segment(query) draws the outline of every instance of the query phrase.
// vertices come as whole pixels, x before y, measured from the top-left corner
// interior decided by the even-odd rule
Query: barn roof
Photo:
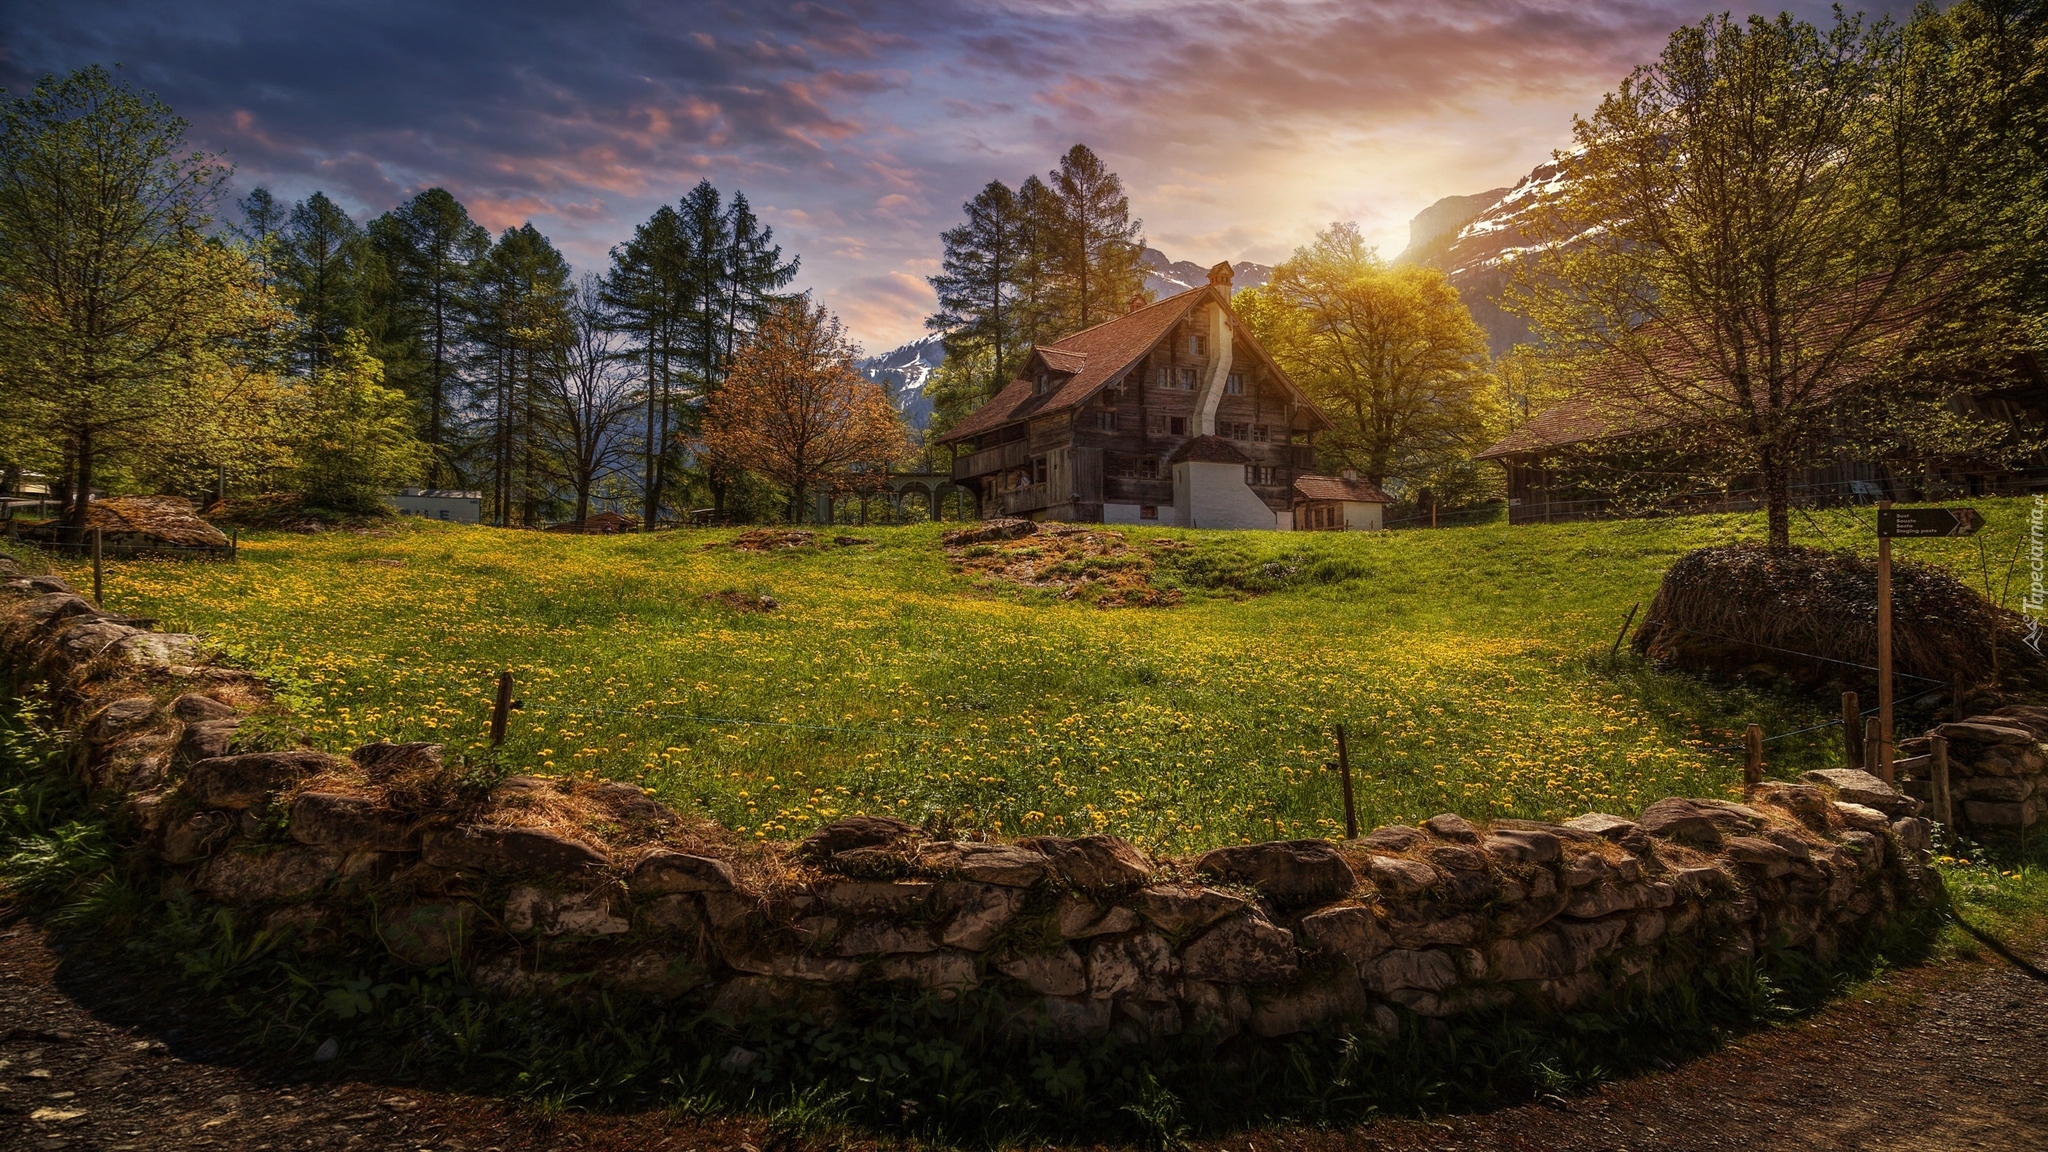
[[[1016,421],[1078,407],[1108,385],[1120,379],[1195,309],[1214,301],[1235,321],[1235,315],[1229,308],[1227,290],[1210,284],[1183,292],[1047,344],[1035,346],[1022,375],[937,439],[945,444],[977,436]],[[1312,403],[1238,323],[1235,334],[1312,415],[1320,425],[1328,423]],[[1065,379],[1056,382],[1043,394],[1036,392],[1036,364]]]

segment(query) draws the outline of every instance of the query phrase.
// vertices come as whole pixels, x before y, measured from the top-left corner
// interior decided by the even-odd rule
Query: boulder
[[[1213,924],[1247,907],[1245,900],[1224,892],[1175,884],[1149,886],[1136,894],[1137,911],[1158,930],[1171,934],[1177,934]]]
[[[1019,957],[997,964],[999,971],[1021,982],[1039,994],[1053,996],[1077,996],[1087,990],[1087,973],[1080,956],[1071,947],[1063,947],[1054,952],[1038,953]]]
[[[1072,887],[1089,890],[1136,887],[1150,879],[1151,864],[1139,850],[1121,838],[1106,834],[1077,838],[1042,836],[1017,841],[1018,847],[1037,852],[1046,858],[1052,871]]]
[[[1731,837],[1725,841],[1723,851],[1728,858],[1738,864],[1757,869],[1772,878],[1784,876],[1792,872],[1792,856],[1786,849],[1778,844],[1760,837]]]
[[[1823,832],[1827,829],[1828,794],[1817,786],[1771,782],[1760,786],[1752,795],[1753,802],[1789,813],[1804,826],[1814,831]]]
[[[1251,1008],[1250,999],[1245,989],[1239,985],[1184,979],[1181,993],[1189,1029],[1213,1039],[1220,1039],[1235,1034],[1249,1019]]]
[[[201,870],[193,886],[218,902],[240,904],[285,902],[303,900],[316,894],[338,875],[340,856],[320,849],[295,846],[280,850],[236,850],[214,857]]]
[[[189,764],[228,755],[241,723],[240,719],[233,717],[188,722],[182,734],[178,750],[178,756]]]
[[[839,956],[858,956],[932,952],[940,946],[931,925],[906,924],[884,919],[862,919],[840,933],[833,943],[833,951]]]
[[[988,947],[1021,910],[1028,894],[1018,888],[1004,885],[952,882],[941,885],[934,899],[934,907],[948,916],[940,935],[940,942],[950,947],[979,952]]]
[[[1389,903],[1386,907],[1385,926],[1394,944],[1403,948],[1417,948],[1441,944],[1469,944],[1479,939],[1486,929],[1486,919],[1478,912],[1460,910],[1435,901]]]
[[[668,806],[649,796],[638,786],[626,782],[609,781],[600,783],[590,789],[589,798],[621,823],[650,825],[663,824],[675,820],[675,814]]]
[[[799,843],[796,852],[799,859],[822,863],[840,853],[856,849],[890,847],[914,841],[919,836],[919,829],[914,825],[891,817],[862,815],[842,818],[821,826]]]
[[[1391,853],[1403,852],[1427,840],[1427,835],[1419,829],[1411,826],[1395,825],[1374,829],[1358,841],[1365,847],[1375,851]]]
[[[907,916],[922,910],[938,888],[933,882],[924,880],[884,881],[841,880],[820,884],[813,890],[826,906],[836,912],[893,916]]]
[[[2021,828],[2029,827],[2038,822],[2041,809],[2036,801],[2031,799],[2024,802],[2005,802],[1970,800],[1961,805],[1964,819],[1973,825],[1990,827]]]
[[[1509,937],[1494,941],[1489,947],[1486,954],[1489,971],[1494,979],[1509,982],[1550,979],[1566,976],[1574,970],[1575,960],[1573,951],[1557,931],[1545,930],[1521,937]]]
[[[1999,723],[2006,718],[1974,717],[1967,720],[1944,723],[1932,730],[1953,744],[1958,743],[1988,746],[2031,746],[2037,739],[2030,730],[2016,723]]]
[[[470,871],[513,873],[522,872],[567,874],[606,866],[608,858],[604,852],[589,845],[535,829],[492,825],[468,825],[433,830],[422,841],[422,860],[433,866]]]
[[[628,881],[629,890],[637,897],[680,893],[727,892],[736,888],[736,878],[728,865],[715,859],[666,850],[657,850],[643,857],[635,866]]]
[[[1636,822],[1606,813],[1589,812],[1565,822],[1564,827],[1612,840],[1618,840],[1636,828]]]
[[[963,547],[975,544],[1000,542],[1017,539],[1037,533],[1040,529],[1037,523],[1028,519],[996,519],[983,522],[975,527],[949,532],[942,537],[942,543],[947,547]]]
[[[1206,852],[1195,861],[1196,874],[1220,882],[1254,886],[1261,895],[1284,905],[1327,901],[1349,895],[1358,882],[1346,860],[1328,842],[1320,840],[1298,840],[1225,847]]]
[[[367,798],[324,792],[302,792],[291,801],[289,828],[292,837],[301,843],[344,851],[415,851],[420,845],[420,832],[406,815],[383,808]]]
[[[1303,918],[1300,924],[1302,936],[1315,950],[1344,957],[1356,970],[1393,947],[1393,941],[1371,908],[1353,905],[1322,910]]]
[[[1489,856],[1498,861],[1521,864],[1544,864],[1560,859],[1563,841],[1556,835],[1548,832],[1507,829],[1495,829],[1482,841],[1481,848]]]
[[[207,696],[195,693],[184,693],[175,698],[171,705],[172,714],[179,720],[187,723],[232,718],[238,713],[233,706]]]
[[[101,744],[108,743],[148,724],[156,716],[157,704],[154,698],[147,696],[134,696],[116,700],[99,709],[86,723],[85,734],[90,741]]]
[[[1293,934],[1256,916],[1241,915],[1222,922],[1186,946],[1180,956],[1188,979],[1243,983],[1266,983],[1293,978],[1300,966]]]
[[[1857,803],[1839,802],[1833,805],[1835,811],[1850,828],[1881,835],[1889,826],[1890,820],[1884,812]]]
[[[441,902],[400,905],[388,908],[380,914],[378,922],[379,935],[390,952],[404,963],[425,967],[444,964],[465,951],[475,934],[476,908],[464,903]]]
[[[1366,984],[1375,991],[1383,994],[1402,989],[1432,992],[1442,992],[1458,983],[1459,975],[1455,961],[1449,953],[1433,949],[1422,950],[1396,949],[1382,954],[1365,967],[1361,974]]]
[[[1456,872],[1484,873],[1488,870],[1489,862],[1485,853],[1479,847],[1460,844],[1443,844],[1430,848],[1427,854],[1431,862],[1441,868]]]
[[[1800,778],[1806,783],[1834,788],[1838,801],[1863,805],[1895,817],[1917,815],[1918,802],[1899,793],[1877,777],[1861,770],[1844,768],[1807,771]]]
[[[1129,931],[1139,926],[1139,917],[1130,908],[1119,906],[1104,907],[1089,899],[1072,894],[1061,897],[1056,909],[1055,922],[1061,936],[1066,939],[1077,939]]]
[[[1427,892],[1441,883],[1442,876],[1430,865],[1395,857],[1375,856],[1371,858],[1370,870],[1372,881],[1381,891],[1399,897],[1415,897]]]
[[[1439,838],[1457,843],[1476,844],[1481,840],[1478,831],[1467,819],[1454,813],[1443,813],[1431,817],[1423,822],[1423,827]]]
[[[244,810],[265,806],[277,793],[304,778],[336,768],[340,761],[322,752],[304,749],[282,752],[259,752],[209,758],[192,764],[183,783],[185,794],[204,807]]]
[[[953,841],[926,843],[918,849],[915,861],[917,867],[929,873],[981,883],[1027,888],[1037,883],[1046,875],[1049,866],[1045,855],[1015,846]]]
[[[1178,987],[1183,965],[1167,941],[1155,933],[1141,933],[1121,938],[1097,941],[1088,952],[1088,993],[1095,998],[1125,997],[1143,1001],[1170,1001]]]
[[[677,893],[657,897],[636,903],[636,913],[641,922],[652,929],[691,936],[701,935],[709,925],[701,904],[695,896],[685,893]]]
[[[203,811],[176,818],[165,818],[158,854],[165,862],[175,864],[190,863],[205,858],[233,834],[237,822],[229,814],[216,811]]]
[[[165,633],[144,630],[135,632],[119,640],[112,648],[126,664],[136,668],[177,670],[190,668],[199,661],[202,648],[201,639],[195,634]]]
[[[1722,839],[1720,824],[1715,817],[1719,811],[1687,799],[1673,797],[1657,801],[1644,809],[1637,822],[1638,830],[1650,836],[1686,844],[1711,851],[1719,849]]]
[[[963,952],[937,952],[923,955],[892,955],[883,958],[876,966],[876,973],[883,980],[905,982],[930,990],[949,994],[972,990],[980,985],[980,974],[974,957]]]
[[[600,891],[558,892],[522,885],[514,887],[508,895],[502,922],[507,931],[521,935],[538,933],[544,936],[604,936],[622,934],[631,929],[628,920],[614,911],[608,894]]]
[[[357,747],[349,757],[374,781],[382,781],[406,772],[422,770],[434,773],[443,767],[443,745],[430,742],[410,742],[396,744],[381,741]]]
[[[1302,986],[1267,992],[1252,997],[1248,1024],[1253,1033],[1270,1039],[1305,1032],[1332,1021],[1361,1019],[1369,1015],[1370,1004],[1359,978],[1354,972],[1346,971],[1333,977]]]

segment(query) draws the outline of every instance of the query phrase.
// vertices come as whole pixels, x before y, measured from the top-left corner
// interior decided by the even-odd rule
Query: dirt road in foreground
[[[1581,1099],[1426,1122],[1393,1120],[1343,1132],[1257,1130],[1198,1145],[1219,1152],[1382,1149],[1682,1152],[1693,1149],[1781,1149],[1802,1152],[2040,1152],[2048,1149],[2048,982],[1997,961],[1894,973],[1875,998],[1847,1000],[1794,1027],[1756,1035],[1674,1071],[1615,1085]],[[569,1116],[550,1123],[494,1101],[384,1086],[283,1068],[237,1064],[208,1049],[207,1028],[86,957],[58,957],[39,928],[17,922],[0,930],[0,1149],[182,1152],[189,1149],[501,1152],[552,1149],[670,1152],[750,1149],[775,1152],[757,1122],[669,1117],[665,1114]],[[864,1138],[803,1146],[848,1152],[896,1146]]]

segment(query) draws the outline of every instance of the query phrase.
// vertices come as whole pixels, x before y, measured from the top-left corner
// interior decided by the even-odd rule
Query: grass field
[[[1346,723],[1367,826],[1441,812],[1562,818],[1590,809],[1630,811],[1665,794],[1726,795],[1739,777],[1739,756],[1722,750],[1751,719],[1775,734],[1829,719],[1831,706],[1661,673],[1606,652],[1631,603],[1648,604],[1664,566],[1690,547],[1761,537],[1761,517],[1732,515],[1668,520],[1337,535],[1131,531],[1188,541],[1156,575],[1188,594],[1176,608],[1098,610],[1039,593],[978,586],[946,563],[937,526],[862,529],[873,545],[762,553],[735,551],[725,530],[590,539],[409,522],[382,536],[261,534],[243,539],[239,564],[127,562],[109,565],[106,606],[204,634],[231,658],[277,678],[292,725],[333,751],[374,739],[430,739],[481,752],[493,677],[510,667],[524,702],[503,752],[513,770],[630,779],[758,837],[791,838],[838,814],[884,811],[1008,833],[1111,831],[1158,848],[1187,849],[1252,838],[1329,835],[1341,829],[1331,726]],[[1982,500],[1992,526],[1979,540],[1901,543],[1899,555],[1944,562],[1973,585],[2000,593],[2029,505]],[[1870,549],[1872,513],[1842,509],[1796,520],[1801,542]],[[1823,730],[1770,744],[1772,776],[1835,761],[1840,735]],[[730,591],[773,596],[775,611],[740,611],[715,598]],[[2024,557],[2002,599],[2015,607],[2026,583]]]

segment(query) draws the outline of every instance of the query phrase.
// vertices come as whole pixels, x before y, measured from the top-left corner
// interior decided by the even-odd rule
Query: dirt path
[[[2038,1152],[2048,1148],[2048,984],[2000,963],[1894,973],[1876,998],[1843,1002],[1796,1027],[1754,1036],[1671,1072],[1608,1087],[1586,1098],[1429,1122],[1385,1122],[1346,1132],[1258,1131],[1203,1145],[1219,1152],[1391,1149],[1681,1152],[1692,1149],[1783,1149],[1801,1152]],[[497,1150],[594,1149],[639,1152],[727,1149],[779,1152],[754,1122],[684,1119],[657,1113],[612,1117],[574,1115],[551,1124],[498,1103],[217,1060],[207,1046],[205,1024],[132,990],[89,958],[57,958],[39,928],[18,923],[0,930],[0,1149],[178,1152],[187,1149]],[[877,1147],[858,1140],[817,1144],[820,1150]]]

